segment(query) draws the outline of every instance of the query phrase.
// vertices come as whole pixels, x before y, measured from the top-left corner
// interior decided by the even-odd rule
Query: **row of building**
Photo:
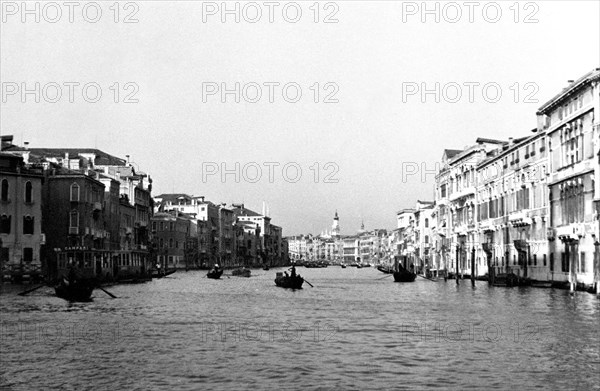
[[[474,144],[462,149],[448,149],[443,152],[442,164],[435,177],[435,199],[431,202],[418,202],[415,208],[397,212],[397,254],[415,265],[477,276],[493,273],[512,273],[538,281],[591,285],[598,280],[600,256],[599,247],[600,173],[600,67],[570,84],[537,111],[538,126],[527,135],[507,140],[479,138]]]
[[[333,220],[331,231],[326,231],[317,236],[311,234],[288,237],[289,255],[290,259],[295,261],[314,262],[326,261],[328,263],[339,264],[343,263],[348,265],[361,264],[377,265],[388,262],[393,253],[394,244],[393,239],[393,232],[383,229],[365,230],[363,223],[358,231],[352,235],[341,235],[340,230],[339,216],[336,210]]]
[[[95,149],[29,148],[27,143],[22,147],[13,144],[13,136],[2,136],[0,155],[0,278],[16,281],[49,277],[53,279],[71,264],[100,279],[107,280],[145,278],[159,265],[164,269],[209,267],[217,262],[225,266],[269,264],[286,264],[288,243],[282,238],[282,228],[270,223],[270,218],[239,205],[226,206],[205,201],[203,197],[192,197],[182,194],[164,194],[154,199],[151,194],[153,181],[147,174],[137,169],[136,164]]]
[[[506,140],[478,138],[474,144],[461,149],[444,149],[435,178],[435,200],[417,202],[414,208],[400,210],[397,214],[397,228],[391,231],[381,230],[364,231],[364,227],[354,235],[340,235],[339,220],[336,212],[331,232],[316,236],[302,235],[289,238],[290,258],[297,260],[325,260],[329,262],[392,264],[397,259],[407,267],[414,266],[417,271],[441,271],[479,277],[494,274],[513,273],[520,277],[559,284],[592,285],[600,278],[600,180],[600,67],[573,81],[569,81],[569,85],[537,111],[538,126],[526,135]]]

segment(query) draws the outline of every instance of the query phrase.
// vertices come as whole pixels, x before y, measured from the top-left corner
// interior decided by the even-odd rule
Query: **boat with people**
[[[178,269],[165,270],[159,268],[152,270],[151,278],[162,278],[170,275],[176,272],[177,270]]]
[[[220,278],[223,273],[223,269],[220,268],[218,264],[214,264],[216,265],[207,273],[207,278],[216,279],[220,279]]]
[[[416,274],[410,271],[405,268],[400,264],[398,264],[397,269],[397,270],[393,272],[394,281],[397,282],[414,282],[416,278]]]
[[[300,275],[296,274],[296,269],[294,263],[290,269],[291,273],[289,276],[287,272],[276,272],[275,284],[280,287],[286,288],[297,289],[301,289],[304,282],[304,280]]]
[[[232,271],[232,276],[245,277],[250,277],[251,275],[251,270],[247,268],[239,268]]]
[[[91,301],[91,296],[95,286],[96,285],[94,280],[90,279],[79,278],[74,269],[71,269],[67,275],[61,278],[59,284],[55,286],[55,292],[57,296],[68,301],[75,302],[84,302]]]
[[[292,277],[292,276],[285,275],[281,272],[276,272],[275,284],[280,287],[295,289],[301,289],[303,284],[304,280],[301,276],[297,275]]]

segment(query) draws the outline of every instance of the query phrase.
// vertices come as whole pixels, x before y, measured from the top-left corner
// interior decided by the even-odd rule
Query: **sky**
[[[201,195],[214,202],[239,203],[260,212],[265,201],[273,223],[283,227],[284,236],[328,230],[337,209],[343,235],[356,232],[364,220],[365,229],[396,228],[396,211],[414,206],[417,200],[433,200],[434,176],[444,149],[462,149],[480,137],[503,139],[526,136],[536,125],[536,110],[574,80],[600,65],[600,1],[474,2],[472,6],[459,2],[348,1],[249,2],[214,2],[170,1],[76,2],[70,7],[61,2],[19,2],[1,0],[0,5],[0,135],[14,134],[17,145],[28,141],[30,147],[97,148],[122,158],[129,154],[134,166],[152,176],[154,195],[173,192]]]

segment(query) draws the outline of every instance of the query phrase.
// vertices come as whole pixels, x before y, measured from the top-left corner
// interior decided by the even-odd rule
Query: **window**
[[[164,230],[164,223],[161,221],[159,224],[159,230],[162,231]]]
[[[155,232],[156,232],[157,227],[157,223],[155,221],[153,222],[152,223],[152,231]]]
[[[34,218],[28,215],[23,217],[23,234],[33,235],[34,231]]]
[[[28,247],[24,247],[26,248],[23,248],[23,261],[28,264],[30,264],[33,260],[33,248]]]
[[[9,248],[5,247],[0,247],[0,264],[4,264],[4,263],[8,262],[9,258]]]
[[[172,231],[174,231],[174,222],[170,222],[169,226],[169,230]]]
[[[27,203],[31,203],[32,201],[32,185],[30,181],[27,181],[25,187],[25,202]]]
[[[171,237],[169,240],[169,248],[173,248],[173,240]]]
[[[547,258],[546,254],[543,254],[543,266],[547,266]]]
[[[78,184],[74,183],[73,183],[70,188],[70,201],[78,202],[80,198],[80,189]]]
[[[428,218],[426,218],[424,224],[426,229],[427,228],[429,227],[429,222]]]
[[[8,188],[9,190],[8,181],[5,179],[2,180],[1,189],[1,197],[0,199],[3,201],[8,201]]]
[[[3,234],[10,234],[11,226],[11,216],[3,215],[0,218],[0,233]]]
[[[179,248],[178,241],[175,241],[175,248]]]
[[[586,273],[585,256],[585,252],[581,252],[580,255],[580,273]]]
[[[70,227],[77,228],[75,227],[79,227],[79,213],[75,210],[70,213]]]

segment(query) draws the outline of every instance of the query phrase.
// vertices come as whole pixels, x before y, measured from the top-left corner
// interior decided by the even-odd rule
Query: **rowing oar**
[[[117,297],[108,291],[101,287],[98,287],[98,289],[99,289],[106,293],[113,298],[117,298]]]
[[[387,277],[389,277],[393,275],[391,272],[390,274],[386,274],[385,276],[378,279],[376,280],[381,280]]]
[[[25,296],[25,295],[34,291],[42,287],[46,286],[46,284],[44,284],[39,286],[38,286],[34,288],[27,290],[23,292],[18,293],[19,296]]]
[[[433,282],[435,282],[437,281],[431,278],[426,277],[422,275],[417,275],[425,279],[429,280]]]
[[[312,287],[314,287],[312,284],[305,279],[304,278],[304,282],[305,282]]]

